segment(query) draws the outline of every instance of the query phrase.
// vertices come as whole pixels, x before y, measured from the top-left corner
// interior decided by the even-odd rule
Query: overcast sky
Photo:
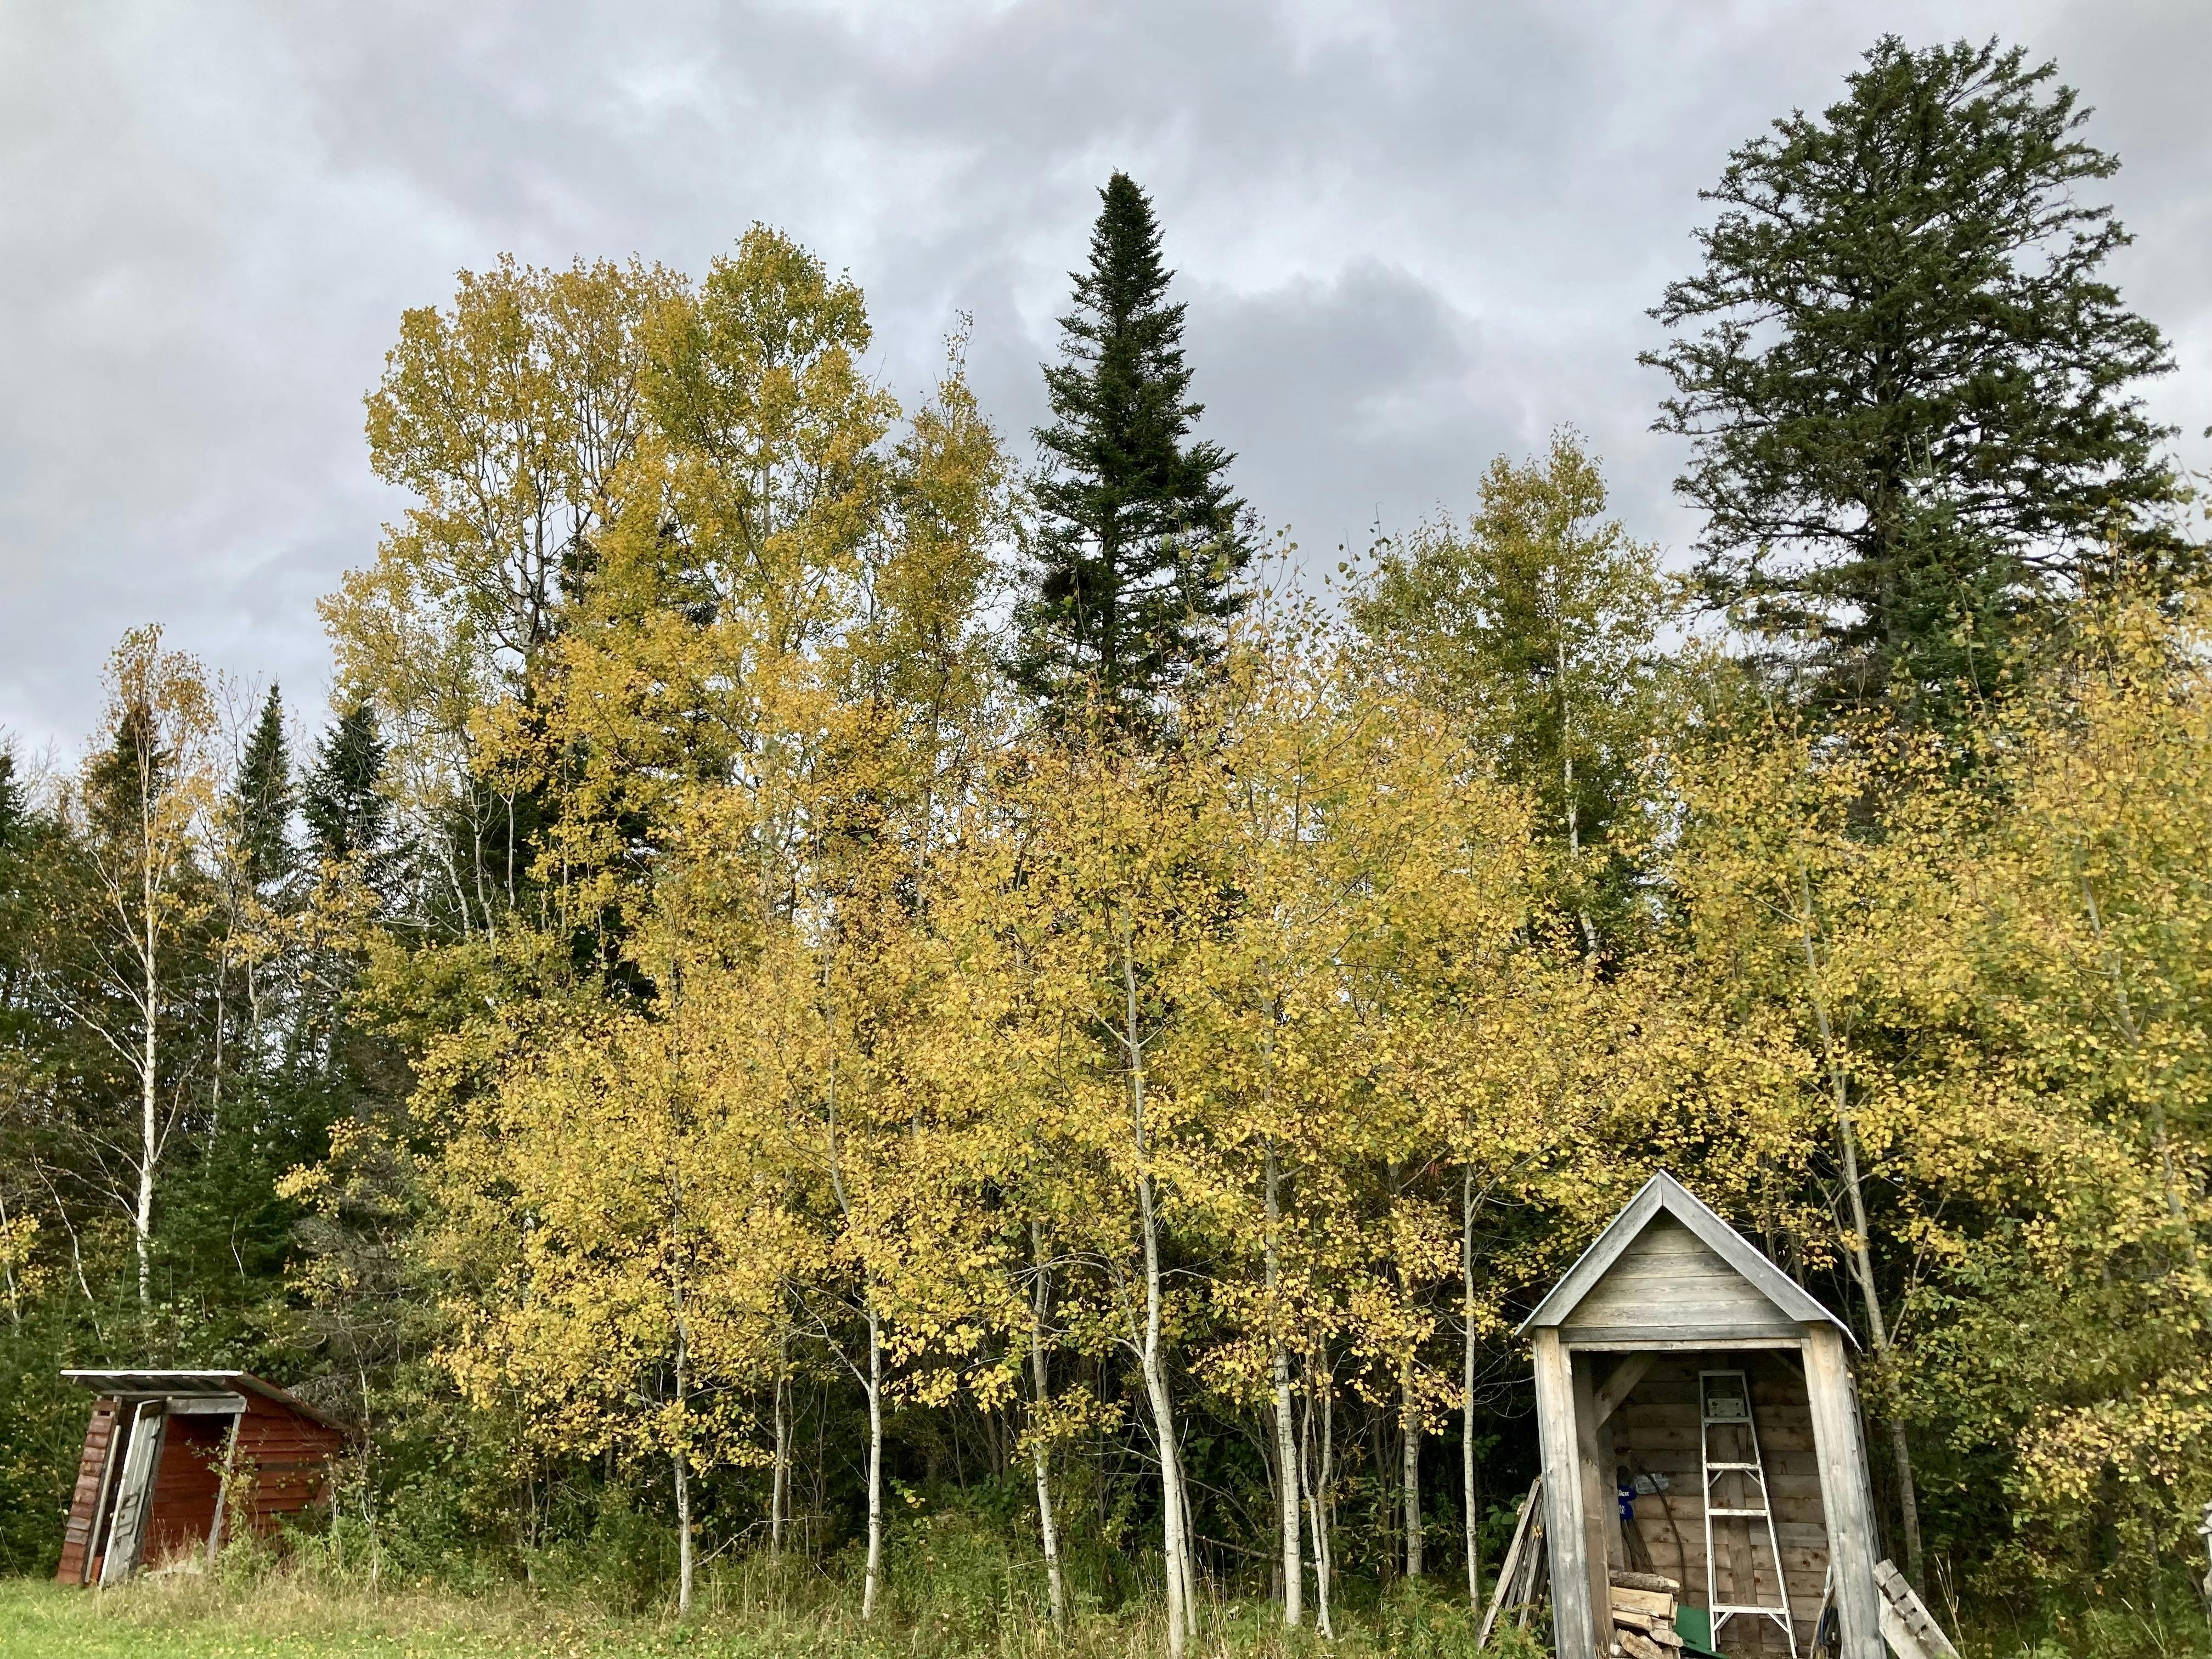
[[[1632,530],[1680,550],[1697,526],[1668,496],[1680,443],[1647,431],[1660,386],[1634,359],[1659,333],[1644,313],[1690,260],[1698,195],[1730,149],[1792,106],[1824,107],[1875,34],[1893,27],[1914,44],[1996,33],[2051,58],[2098,110],[2089,133],[2125,163],[2112,192],[2136,240],[2117,273],[2129,301],[2169,331],[2181,367],[2148,394],[2199,466],[2212,414],[2212,7],[2201,0],[1841,3],[1011,3],[235,4],[19,0],[0,8],[0,726],[26,749],[76,753],[97,716],[99,664],[123,628],[146,620],[242,681],[282,680],[295,707],[321,718],[328,665],[314,605],[404,505],[368,472],[361,407],[404,307],[446,300],[457,269],[636,253],[696,274],[757,219],[790,231],[868,293],[884,380],[904,392],[925,385],[957,313],[974,316],[971,376],[1020,456],[1042,408],[1038,372],[1107,173],[1126,167],[1156,198],[1209,433],[1238,453],[1237,487],[1316,560],[1441,511],[1464,513],[1486,462],[1572,422],[1594,440]]]

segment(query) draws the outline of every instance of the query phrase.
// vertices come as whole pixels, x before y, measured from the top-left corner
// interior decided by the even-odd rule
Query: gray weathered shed
[[[1730,1653],[1764,1644],[1807,1656],[1826,1592],[1838,1616],[1842,1659],[1883,1659],[1875,1532],[1858,1409],[1846,1358],[1847,1328],[1670,1175],[1654,1175],[1523,1322],[1532,1340],[1556,1650],[1560,1659],[1602,1659],[1614,1634],[1612,1573],[1631,1566],[1630,1553],[1649,1553],[1649,1567],[1681,1582],[1686,1606],[1771,1602],[1784,1616],[1738,1619],[1728,1626]],[[1633,1518],[1624,1523],[1615,1482],[1628,1475]],[[1727,1450],[1715,1460],[1709,1444],[1718,1433]],[[1742,1418],[1733,1430],[1714,1413]]]

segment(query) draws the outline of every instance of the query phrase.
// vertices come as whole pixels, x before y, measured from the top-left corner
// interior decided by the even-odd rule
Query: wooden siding
[[[1742,1369],[1750,1380],[1753,1416],[1801,1654],[1808,1651],[1830,1552],[1807,1382],[1792,1356],[1740,1354],[1671,1355],[1660,1358],[1611,1419],[1615,1461],[1633,1474],[1662,1474],[1671,1482],[1668,1492],[1635,1498],[1637,1525],[1656,1571],[1682,1581],[1684,1601],[1699,1607],[1707,1603],[1697,1373],[1702,1369]],[[1762,1527],[1753,1548],[1726,1543],[1725,1527],[1741,1540],[1752,1522],[1716,1522],[1717,1537],[1723,1539],[1721,1591],[1725,1599],[1771,1601],[1774,1589]],[[1733,1655],[1786,1653],[1783,1633],[1770,1620],[1731,1619],[1723,1635],[1723,1651]],[[1731,1587],[1730,1571],[1741,1571],[1747,1556],[1757,1595],[1746,1595],[1740,1579]]]
[[[1571,1343],[1590,1340],[1601,1333],[1607,1340],[1693,1333],[1699,1340],[1733,1337],[1796,1339],[1800,1328],[1721,1256],[1674,1218],[1662,1213],[1645,1228],[1561,1322],[1562,1336]]]
[[[234,1480],[250,1484],[240,1499],[258,1531],[270,1531],[283,1518],[330,1499],[334,1462],[343,1448],[343,1437],[336,1431],[258,1395],[248,1397],[247,1410],[240,1420]]]
[[[155,1474],[141,1560],[144,1569],[155,1569],[183,1557],[204,1552],[216,1516],[223,1455],[232,1419],[228,1415],[168,1415],[160,1464]]]
[[[258,1533],[271,1533],[285,1519],[331,1498],[335,1462],[345,1448],[343,1432],[258,1394],[246,1394],[242,1413],[184,1410],[163,1419],[164,1440],[149,1501],[141,1565],[151,1570],[207,1547],[225,1504]],[[102,1504],[110,1494],[137,1401],[103,1396],[94,1401],[64,1532],[57,1582],[80,1586],[96,1578]],[[232,1485],[226,1500],[224,1482],[227,1461]]]
[[[110,1396],[94,1400],[81,1453],[79,1469],[65,1522],[63,1547],[56,1576],[58,1582],[79,1587],[88,1581],[92,1542],[110,1454],[114,1447],[119,1403]]]

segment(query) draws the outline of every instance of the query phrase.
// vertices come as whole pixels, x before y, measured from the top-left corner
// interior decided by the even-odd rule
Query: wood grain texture
[[[1805,1356],[1808,1398],[1818,1443],[1825,1504],[1832,1519],[1843,1659],[1882,1659],[1884,1646],[1881,1628],[1881,1598],[1875,1574],[1877,1549],[1856,1403],[1841,1337],[1831,1328],[1810,1330]]]
[[[1563,1334],[1570,1341],[1593,1328],[1662,1334],[1674,1331],[1796,1339],[1799,1328],[1759,1289],[1689,1230],[1668,1216],[1660,1216],[1632,1243],[1560,1322]]]
[[[1579,1477],[1572,1378],[1569,1358],[1555,1329],[1542,1327],[1532,1332],[1532,1350],[1542,1466],[1548,1474],[1541,1486],[1546,1509],[1547,1555],[1550,1565],[1555,1651],[1563,1659],[1595,1659],[1599,1651],[1588,1587],[1589,1577],[1583,1510],[1583,1484]]]
[[[142,1560],[147,1567],[158,1566],[203,1549],[216,1516],[220,1482],[219,1469],[230,1419],[210,1416],[173,1416],[168,1419],[150,1501]]]
[[[64,1525],[63,1547],[56,1576],[57,1582],[79,1587],[88,1582],[92,1541],[104,1488],[120,1407],[117,1400],[103,1396],[94,1401],[81,1454],[78,1472]]]
[[[1702,1608],[1707,1601],[1696,1376],[1699,1369],[1741,1369],[1747,1373],[1781,1556],[1781,1576],[1804,1652],[1820,1601],[1829,1553],[1821,1484],[1805,1378],[1790,1355],[1707,1352],[1662,1357],[1629,1393],[1613,1417],[1616,1455],[1632,1474],[1661,1474],[1671,1482],[1668,1492],[1635,1498],[1638,1525],[1657,1572],[1682,1582],[1684,1601]],[[1768,1620],[1732,1620],[1723,1632],[1723,1651],[1732,1656],[1780,1656],[1788,1651],[1782,1632]],[[1748,1574],[1764,1600],[1774,1596],[1763,1528],[1749,1555]],[[1719,1523],[1727,1547],[1729,1523]]]

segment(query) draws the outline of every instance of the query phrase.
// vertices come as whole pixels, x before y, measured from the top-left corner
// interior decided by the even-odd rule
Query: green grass
[[[375,1589],[322,1571],[248,1561],[242,1571],[169,1575],[105,1591],[64,1589],[43,1581],[0,1578],[0,1659],[1166,1659],[1158,1608],[1085,1614],[1064,1638],[1018,1605],[978,1606],[951,1595],[945,1579],[930,1583],[915,1605],[890,1604],[873,1623],[861,1624],[842,1586],[818,1574],[773,1589],[742,1571],[705,1577],[693,1618],[679,1624],[665,1606],[624,1613],[574,1587],[534,1591],[524,1586]],[[1340,1612],[1336,1643],[1280,1631],[1273,1606],[1247,1601],[1215,1605],[1188,1659],[1474,1659],[1465,1608],[1427,1593],[1400,1594],[1360,1613]],[[2148,1616],[2127,1603],[2061,1613],[2046,1607],[2025,1623],[1966,1630],[1962,1645],[1970,1659],[2208,1659],[2203,1617],[2192,1601]],[[1509,1632],[1481,1659],[1551,1659],[1528,1637]]]
[[[1155,1609],[1083,1616],[1065,1637],[1014,1606],[978,1620],[973,1609],[923,1604],[861,1625],[845,1598],[779,1604],[742,1574],[708,1579],[693,1619],[680,1625],[665,1610],[621,1614],[578,1595],[535,1594],[518,1585],[465,1595],[449,1589],[374,1590],[311,1573],[264,1570],[247,1574],[182,1574],[99,1591],[60,1589],[45,1582],[0,1579],[0,1659],[1165,1659],[1164,1633]],[[1472,1645],[1463,1610],[1417,1596],[1356,1624],[1347,1619],[1333,1646],[1305,1632],[1285,1636],[1270,1605],[1233,1602],[1213,1607],[1189,1659],[1467,1659]],[[1540,1659],[1532,1644],[1508,1639],[1485,1659]]]
[[[473,1598],[415,1594],[375,1595],[324,1587],[265,1581],[241,1593],[200,1580],[160,1581],[107,1591],[75,1590],[20,1579],[0,1582],[0,1659],[569,1659],[759,1652],[754,1644],[733,1645],[727,1633],[680,1627],[662,1620],[615,1620],[585,1608],[552,1607],[518,1595]]]

